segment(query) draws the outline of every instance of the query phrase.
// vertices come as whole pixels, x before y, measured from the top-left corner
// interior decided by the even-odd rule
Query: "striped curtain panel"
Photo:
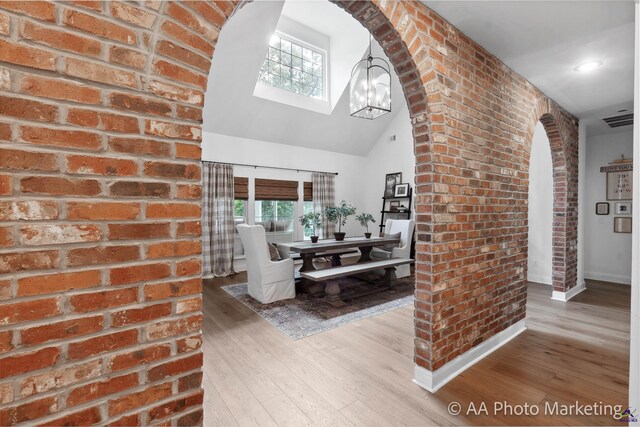
[[[335,175],[333,174],[314,172],[312,175],[312,187],[314,211],[324,214],[324,210],[327,206],[331,206],[335,205]],[[332,238],[335,230],[335,224],[328,222],[323,216],[323,223],[320,235],[321,239]]]
[[[235,273],[233,266],[234,220],[234,188],[233,165],[203,162],[202,167],[202,181],[203,185],[202,192],[202,241],[203,273],[204,277],[213,277],[227,276]]]

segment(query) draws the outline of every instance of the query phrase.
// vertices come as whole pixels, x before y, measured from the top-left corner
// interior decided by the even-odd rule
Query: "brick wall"
[[[92,1],[46,2],[0,2],[0,274],[0,426],[35,421],[58,425],[115,424],[134,425],[173,421],[174,425],[198,425],[202,417],[201,365],[200,152],[202,96],[219,27],[235,5],[223,2],[215,6],[195,2],[190,6],[168,5],[153,1],[132,3]]]
[[[230,2],[107,2],[87,0],[62,2],[0,2],[0,345],[0,426],[34,421],[56,424],[198,424],[202,420],[200,258],[200,146],[203,97],[211,58],[219,30],[238,5]],[[416,213],[418,236],[416,307],[416,363],[432,370],[523,317],[525,300],[528,166],[529,148],[535,121],[542,118],[553,144],[555,177],[554,286],[561,290],[575,283],[577,133],[575,120],[517,75],[423,5],[390,1],[338,3],[369,29],[385,49],[401,79],[414,127],[416,163]]]

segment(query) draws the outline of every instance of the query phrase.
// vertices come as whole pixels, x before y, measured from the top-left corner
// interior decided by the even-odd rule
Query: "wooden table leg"
[[[391,266],[393,267],[385,268],[385,274],[383,279],[383,283],[387,285],[390,289],[394,289],[396,280],[396,276],[395,272],[396,268],[395,266]]]
[[[368,246],[364,247],[359,247],[360,253],[361,251],[361,256],[358,262],[364,262],[371,261],[370,253],[371,253],[372,248],[371,246]]]
[[[302,272],[312,271],[316,270],[316,269],[313,264],[313,260],[315,256],[315,253],[302,253],[301,256],[303,260],[303,264],[299,271]]]
[[[338,280],[327,280],[325,287],[326,301],[330,304],[335,307],[342,307],[346,305],[343,300],[339,297],[341,291],[340,286]]]

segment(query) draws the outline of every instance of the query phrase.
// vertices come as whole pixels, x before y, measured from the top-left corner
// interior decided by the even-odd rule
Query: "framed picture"
[[[632,206],[632,202],[616,202],[615,205],[615,210],[614,210],[616,215],[629,215],[631,214]]]
[[[397,212],[400,205],[400,201],[398,200],[394,200],[390,201],[390,211],[393,212]]]
[[[409,185],[410,184],[407,183],[403,184],[397,184],[394,189],[394,197],[405,197],[408,195],[409,189]]]
[[[614,220],[614,232],[617,233],[631,233],[632,231],[632,218],[630,217],[615,217]]]
[[[596,215],[609,215],[609,207],[610,207],[609,203],[605,202],[599,202],[601,203],[596,203]]]
[[[632,200],[632,171],[628,170],[629,171],[617,171],[607,172],[607,196],[606,194],[607,200],[617,201],[615,200]]]
[[[394,197],[394,187],[402,182],[402,173],[400,172],[394,173],[386,174],[385,181],[385,186],[384,197]]]

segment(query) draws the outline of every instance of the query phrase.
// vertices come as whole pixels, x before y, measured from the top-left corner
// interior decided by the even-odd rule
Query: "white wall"
[[[361,211],[370,212],[376,220],[377,227],[381,218],[382,198],[385,187],[385,175],[389,173],[402,172],[402,183],[409,183],[411,188],[415,191],[415,160],[412,129],[407,106],[404,102],[396,116],[384,132],[382,132],[376,143],[366,157],[365,162],[366,166],[362,179],[363,202]],[[395,134],[395,140],[391,139]]]
[[[600,172],[599,168],[618,158],[623,153],[627,159],[633,157],[633,132],[593,136],[587,135],[586,171],[586,193],[585,200],[586,204],[585,233],[585,278],[627,284],[631,284],[631,262],[632,234],[613,233],[614,209],[614,202],[610,201],[610,214],[605,216],[595,214],[595,203],[600,202],[606,202],[606,174]],[[638,209],[637,205],[631,209]],[[639,225],[634,224],[634,229]]]
[[[240,176],[255,176],[273,179],[298,180],[300,176],[307,181],[311,181],[311,174],[307,172],[296,172],[295,168],[338,173],[335,180],[336,194],[336,201],[345,200],[352,202],[358,207],[364,205],[364,195],[362,191],[362,175],[364,168],[364,157],[267,142],[224,135],[203,131],[202,160],[236,164],[245,164],[289,168],[295,169],[291,171],[258,168],[252,171],[245,168],[234,167],[235,175]],[[362,233],[361,228],[354,219],[350,218],[346,226],[347,235],[358,235]]]
[[[553,170],[550,143],[542,123],[538,122],[534,132],[530,158],[529,181],[528,216],[529,231],[528,236],[528,281],[552,285],[552,235],[553,213]]]

